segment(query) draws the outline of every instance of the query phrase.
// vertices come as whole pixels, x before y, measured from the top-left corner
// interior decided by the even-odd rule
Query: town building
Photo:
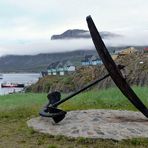
[[[123,56],[137,52],[137,51],[134,47],[130,47],[122,50],[119,50],[115,51],[115,54],[119,56]]]
[[[96,65],[101,65],[102,63],[101,59],[98,57],[94,55],[87,55],[84,57],[85,58],[81,60],[82,67],[83,66]]]
[[[144,51],[143,49],[144,53],[148,53],[148,47],[146,47],[145,49],[144,47]]]
[[[70,61],[66,60],[64,61],[58,61],[50,64],[47,68],[48,75],[63,75],[68,74],[75,71],[76,69],[76,68]]]

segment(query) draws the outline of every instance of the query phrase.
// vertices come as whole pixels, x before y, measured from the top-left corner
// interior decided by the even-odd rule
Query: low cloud
[[[33,55],[41,53],[48,53],[63,52],[67,51],[67,52],[75,50],[86,49],[93,49],[95,48],[91,39],[87,38],[89,39],[81,39],[63,40],[45,40],[25,41],[18,40],[18,41],[15,45],[15,43],[7,45],[1,45],[0,48],[0,56],[5,55],[11,54],[16,55]],[[135,34],[135,31],[123,30],[125,31],[118,31],[114,32],[121,35],[121,36],[113,38],[106,38],[104,41],[106,45],[107,46],[111,46],[115,47],[120,46],[144,46],[148,45],[148,40],[147,42],[148,34],[148,30],[147,30],[140,32],[136,32]]]
[[[25,43],[21,43],[18,45],[8,45],[1,47],[0,48],[1,57],[3,55],[13,54],[18,55],[32,55],[42,53],[49,53],[62,52],[75,50],[82,49],[91,49],[95,47],[90,39],[75,39],[73,40],[63,40],[41,41],[42,40],[35,41],[32,43],[27,42]]]
[[[114,47],[121,46],[147,46],[148,44],[148,30],[142,30],[140,31],[135,29],[136,30],[132,29],[128,30],[130,29],[128,29],[120,31],[118,31],[115,33],[122,35],[119,37],[107,39],[106,38],[105,42],[107,46],[116,46]]]

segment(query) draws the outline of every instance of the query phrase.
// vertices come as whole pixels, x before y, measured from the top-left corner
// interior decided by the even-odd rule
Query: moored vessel
[[[1,88],[11,88],[15,87],[22,88],[24,87],[24,84],[18,83],[2,83],[1,86]]]

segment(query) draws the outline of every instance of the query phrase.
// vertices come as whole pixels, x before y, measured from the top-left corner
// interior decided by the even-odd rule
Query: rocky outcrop
[[[88,31],[84,30],[75,29],[73,30],[68,30],[63,33],[59,35],[53,35],[51,38],[51,40],[64,39],[80,38],[90,38],[90,35]]]

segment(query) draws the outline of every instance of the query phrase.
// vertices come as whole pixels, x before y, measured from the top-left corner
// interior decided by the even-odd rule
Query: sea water
[[[3,79],[0,79],[0,95],[3,95],[16,92],[22,91],[24,88],[1,88],[1,83],[20,83],[26,85],[24,86],[28,86],[32,84],[37,82],[40,76],[40,74],[38,73],[10,73],[6,74],[3,74]]]

